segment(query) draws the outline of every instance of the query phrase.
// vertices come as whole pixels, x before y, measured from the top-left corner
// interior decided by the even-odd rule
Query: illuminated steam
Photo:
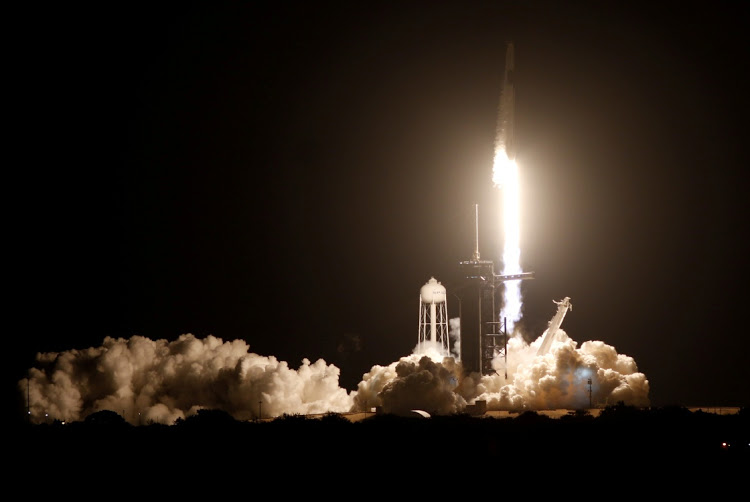
[[[173,423],[205,408],[224,410],[240,421],[275,417],[287,414],[313,414],[381,410],[387,413],[403,414],[418,408],[432,414],[460,413],[478,401],[485,401],[487,409],[517,411],[561,408],[576,409],[589,407],[588,377],[592,379],[591,400],[595,407],[623,403],[635,406],[649,406],[649,384],[631,357],[619,354],[610,346],[600,341],[588,341],[579,346],[560,328],[549,350],[543,357],[536,355],[544,335],[528,345],[519,334],[511,338],[508,345],[508,380],[501,374],[480,376],[476,373],[466,377],[456,357],[443,355],[439,348],[426,346],[425,353],[414,353],[386,366],[374,365],[362,378],[354,392],[339,387],[340,370],[320,359],[313,363],[305,358],[298,369],[291,368],[286,362],[249,352],[247,343],[241,340],[226,342],[212,336],[202,339],[186,334],[171,342],[135,336],[129,339],[105,338],[102,347],[38,354],[35,366],[29,370],[29,378],[18,382],[18,391],[29,395],[30,420],[35,423],[54,420],[78,421],[97,411],[113,410],[132,424]]]
[[[640,373],[633,358],[617,353],[614,348],[600,341],[587,341],[580,346],[559,328],[546,355],[536,355],[545,336],[542,335],[529,345],[519,333],[510,339],[508,345],[508,379],[502,371],[492,375],[481,375],[474,373],[470,376],[460,377],[463,373],[453,357],[435,358],[429,355],[415,353],[387,366],[373,366],[359,384],[355,398],[355,409],[365,410],[381,405],[384,411],[395,413],[422,406],[427,412],[448,413],[459,413],[478,401],[485,401],[487,411],[511,411],[557,409],[579,409],[614,405],[620,402],[639,407],[649,406],[649,384],[644,374]],[[591,377],[591,388],[587,382]]]
[[[37,354],[37,365],[29,371],[28,387],[25,379],[19,383],[20,390],[28,396],[32,422],[42,422],[45,416],[64,421],[77,421],[94,412],[105,410],[115,411],[132,424],[164,423],[170,424],[203,408],[224,410],[239,420],[251,420],[261,414],[265,417],[287,414],[304,414],[347,411],[351,408],[353,396],[339,386],[340,369],[320,359],[313,364],[305,358],[297,370],[290,368],[286,362],[248,352],[249,346],[242,340],[225,342],[211,335],[201,340],[189,333],[171,342],[137,336],[127,339],[106,337],[102,347]]]
[[[386,413],[403,414],[415,409],[423,410],[436,414],[452,414],[465,408],[467,402],[456,390],[460,369],[453,357],[446,357],[435,360],[428,355],[412,354],[386,366],[373,366],[358,385],[352,411],[367,411],[379,407]]]
[[[510,338],[508,348],[508,381],[501,375],[482,376],[474,389],[466,388],[465,397],[469,400],[486,400],[488,410],[532,409],[552,409],[561,408],[574,409],[589,408],[589,398],[593,406],[615,405],[619,402],[641,407],[649,405],[649,384],[644,374],[639,372],[633,358],[617,353],[614,348],[600,341],[586,341],[580,347],[559,328],[548,354],[537,356],[538,349],[544,337],[540,336],[529,346],[520,335]],[[592,382],[590,398],[588,381],[590,377]]]

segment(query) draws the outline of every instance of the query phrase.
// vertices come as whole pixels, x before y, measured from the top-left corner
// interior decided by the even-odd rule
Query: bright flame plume
[[[502,232],[504,236],[503,259],[503,275],[521,273],[520,256],[520,184],[517,164],[514,159],[509,158],[501,141],[499,146],[496,150],[493,168],[493,181],[495,186],[503,190],[502,205]],[[506,318],[508,332],[512,333],[515,323],[520,320],[522,300],[520,286],[521,281],[504,281],[504,304],[502,316]]]

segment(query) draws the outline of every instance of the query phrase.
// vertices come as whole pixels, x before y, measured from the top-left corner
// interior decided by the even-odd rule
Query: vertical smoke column
[[[495,146],[493,169],[493,181],[496,187],[501,188],[503,192],[502,201],[502,231],[504,236],[503,261],[502,275],[517,274],[522,272],[520,265],[520,192],[518,170],[515,160],[514,131],[514,85],[513,81],[514,59],[514,44],[508,41],[506,53],[504,81],[500,99]],[[521,302],[520,281],[504,281],[504,304],[501,315],[506,318],[508,331],[512,333],[514,325],[521,318]]]

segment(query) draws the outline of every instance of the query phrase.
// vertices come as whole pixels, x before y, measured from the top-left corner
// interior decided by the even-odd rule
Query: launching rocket
[[[507,319],[510,315],[511,325],[520,317],[521,295],[519,281],[535,278],[534,272],[522,272],[518,259],[520,255],[518,205],[519,187],[515,157],[514,130],[514,43],[508,42],[506,46],[505,72],[499,103],[496,131],[492,181],[499,187],[503,187],[503,215],[505,235],[504,274],[494,274],[494,262],[490,260],[480,260],[478,241],[478,208],[476,212],[476,243],[473,258],[459,263],[468,282],[462,289],[461,340],[460,352],[462,365],[467,375],[476,372],[486,375],[497,372],[494,361],[497,357],[507,358]],[[505,315],[498,317],[495,291],[504,284],[505,304]],[[503,327],[500,331],[501,319]]]
[[[499,105],[497,138],[499,138],[509,159],[513,160],[515,156],[514,131],[514,75],[514,46],[513,42],[508,42],[506,49],[504,81]]]

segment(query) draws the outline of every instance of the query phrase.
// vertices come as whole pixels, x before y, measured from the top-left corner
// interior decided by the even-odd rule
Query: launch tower
[[[491,363],[497,356],[506,357],[508,335],[505,329],[505,323],[499,319],[495,292],[505,281],[530,279],[534,279],[534,272],[506,275],[495,274],[493,261],[480,259],[478,233],[478,205],[475,205],[475,247],[471,260],[461,261],[459,265],[464,278],[464,283],[457,293],[461,299],[461,348],[460,353],[464,374],[479,373],[486,375],[496,373]]]

